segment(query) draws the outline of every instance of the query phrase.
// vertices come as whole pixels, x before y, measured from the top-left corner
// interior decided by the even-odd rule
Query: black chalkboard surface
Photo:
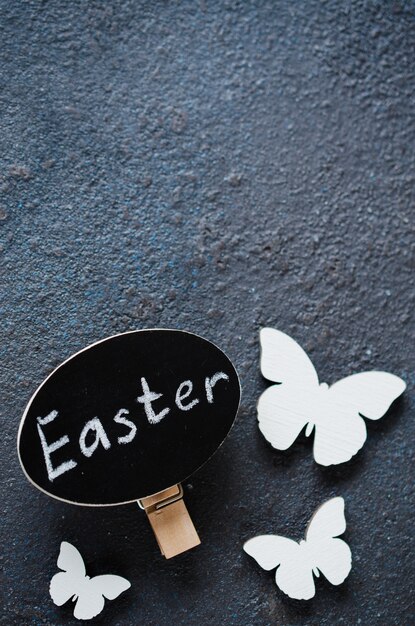
[[[30,401],[23,415],[18,437],[18,451],[22,466],[29,480],[49,495],[76,504],[103,506],[131,502],[156,493],[184,480],[209,459],[226,437],[236,417],[240,398],[240,384],[235,368],[223,352],[212,343],[192,333],[174,330],[153,329],[125,333],[105,339],[79,352],[60,365],[40,386]]]

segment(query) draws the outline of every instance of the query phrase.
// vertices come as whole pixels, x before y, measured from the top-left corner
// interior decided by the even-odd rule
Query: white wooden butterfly
[[[307,425],[305,435],[309,436],[315,428],[314,447],[314,458],[317,463],[326,466],[346,462],[362,448],[367,436],[366,426],[362,416],[372,420],[378,420],[386,413],[393,401],[401,395],[406,387],[406,383],[397,376],[384,372],[372,371],[351,375],[335,383],[330,387],[325,383],[319,384],[317,373],[308,356],[298,344],[286,334],[271,328],[263,328],[260,333],[261,353],[261,371],[264,377],[278,384],[270,387],[260,396],[258,404],[258,418],[260,431],[275,449],[284,450],[291,446],[303,428]]]
[[[345,532],[346,526],[344,514],[344,500],[340,497],[335,497],[325,502],[316,510],[307,527],[305,538],[298,543],[290,539],[276,535],[264,535],[255,537],[247,541],[243,547],[246,553],[253,557],[264,570],[270,570],[277,567],[275,579],[278,587],[286,594],[294,599],[305,600],[312,598],[315,594],[315,587],[313,574],[318,577],[320,572],[334,585],[340,585],[350,573],[352,558],[350,548],[345,542],[337,537]]]
[[[124,578],[116,575],[101,575],[91,578],[87,576],[83,559],[78,550],[68,542],[61,542],[60,551],[57,563],[58,567],[63,571],[56,574],[52,577],[49,590],[53,601],[56,605],[61,606],[71,599],[75,602],[74,617],[81,620],[88,620],[99,614],[104,608],[104,598],[111,600],[116,598],[131,586],[130,582]]]

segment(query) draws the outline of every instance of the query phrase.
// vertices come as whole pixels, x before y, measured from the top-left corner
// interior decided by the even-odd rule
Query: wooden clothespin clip
[[[183,499],[183,489],[181,485],[176,485],[151,496],[138,501],[138,504],[146,513],[156,538],[162,554],[168,559],[173,557],[195,547],[201,543],[199,537],[191,519]]]

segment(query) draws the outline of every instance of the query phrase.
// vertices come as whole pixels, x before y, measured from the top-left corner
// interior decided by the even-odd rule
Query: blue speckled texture
[[[410,626],[414,619],[414,562],[410,546],[414,527],[414,282],[415,4],[411,1],[186,1],[1,1],[0,178],[1,366],[1,625],[8,626],[75,624],[70,606],[55,608],[48,595],[48,581],[55,571],[60,540],[72,541],[86,558],[90,574],[113,572],[130,578],[133,588],[108,605],[96,625],[168,625],[315,626],[351,625]],[[153,326],[185,328],[213,340],[233,359],[242,377],[243,397],[239,420],[217,455],[185,485],[186,500],[203,542],[199,548],[167,562],[160,555],[145,515],[134,505],[105,509],[80,509],[49,499],[26,482],[18,463],[14,442],[21,414],[33,391],[54,366],[87,344],[119,331]],[[310,443],[303,438],[286,454],[270,449],[256,427],[256,399],[265,386],[258,369],[258,329],[269,324],[293,335],[307,350],[327,383],[358,370],[384,368],[405,378],[410,388],[386,419],[370,424],[367,444],[355,460],[343,467],[323,469],[313,464]],[[345,537],[353,550],[354,565],[349,579],[338,589],[319,579],[316,597],[308,603],[289,601],[242,550],[242,542],[257,533],[276,532],[300,539],[314,507],[334,494],[345,497],[348,526]]]

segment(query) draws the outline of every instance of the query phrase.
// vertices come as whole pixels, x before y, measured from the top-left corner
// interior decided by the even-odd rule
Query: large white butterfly
[[[393,401],[401,395],[406,387],[406,383],[397,376],[384,372],[372,371],[351,375],[335,383],[330,387],[325,383],[320,384],[315,368],[302,348],[290,336],[271,328],[263,328],[260,333],[261,353],[261,371],[264,377],[278,384],[270,387],[260,396],[258,404],[258,418],[260,431],[275,449],[284,450],[291,446],[306,424],[306,436],[310,435],[315,428],[314,447],[314,457],[316,462],[325,466],[346,462],[362,448],[367,436],[366,426],[362,416],[372,420],[378,420],[386,413]]]
[[[275,578],[277,586],[286,594],[292,598],[306,600],[312,598],[315,594],[315,587],[313,574],[318,577],[320,571],[334,585],[340,585],[350,573],[352,560],[350,548],[345,542],[337,537],[345,532],[346,524],[344,513],[344,500],[340,497],[335,497],[327,501],[316,510],[307,527],[305,538],[298,543],[290,539],[276,535],[264,535],[255,537],[247,541],[243,547],[246,552],[255,559],[264,570],[270,570],[278,567]]]
[[[99,614],[104,608],[104,597],[112,601],[131,586],[130,582],[122,577],[114,575],[101,575],[91,578],[87,576],[83,559],[78,550],[68,542],[61,542],[60,551],[57,563],[58,567],[63,571],[56,574],[52,577],[49,590],[53,601],[56,605],[61,606],[71,598],[75,602],[74,617],[81,620],[88,620]]]

